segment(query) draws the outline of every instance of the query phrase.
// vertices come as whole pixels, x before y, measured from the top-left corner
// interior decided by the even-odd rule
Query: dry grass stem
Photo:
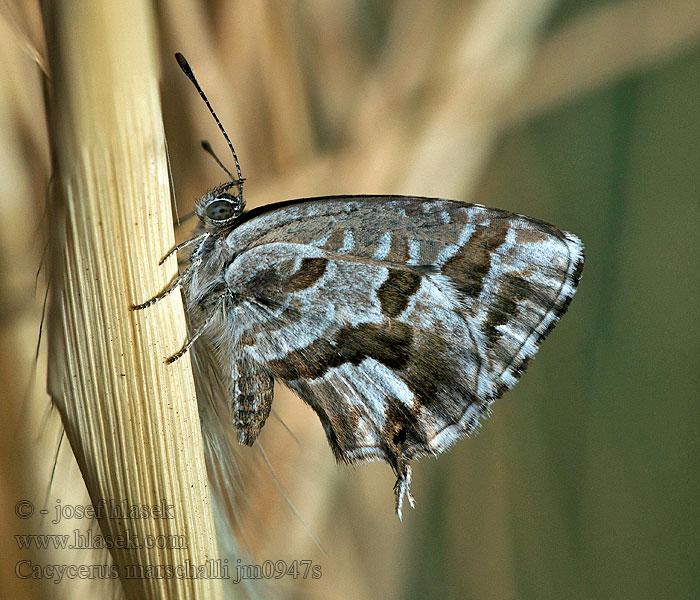
[[[190,364],[186,358],[166,367],[164,358],[178,350],[187,335],[179,293],[144,311],[132,312],[130,306],[154,296],[177,273],[174,257],[158,269],[158,260],[174,244],[152,20],[148,2],[134,0],[115,3],[90,3],[66,0],[46,4],[44,13],[53,83],[50,93],[50,125],[56,172],[54,212],[52,219],[53,288],[50,387],[94,504],[172,507],[144,518],[99,518],[103,534],[137,540],[141,547],[115,548],[111,553],[128,598],[217,598],[222,595],[220,581],[212,578],[164,577],[149,568],[199,566],[218,556]],[[125,578],[133,564],[136,578]]]

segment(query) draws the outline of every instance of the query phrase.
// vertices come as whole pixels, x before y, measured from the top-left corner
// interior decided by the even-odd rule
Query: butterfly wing
[[[226,268],[225,279],[235,301],[227,314],[227,344],[240,357],[293,388],[318,414],[336,457],[347,462],[377,457],[389,463],[397,474],[397,509],[410,478],[409,461],[423,454],[438,454],[465,433],[472,432],[492,401],[513,386],[542,341],[566,309],[574,293],[583,266],[583,246],[577,238],[540,221],[502,211],[445,200],[403,197],[339,197],[299,201],[251,214],[226,240],[237,256]]]

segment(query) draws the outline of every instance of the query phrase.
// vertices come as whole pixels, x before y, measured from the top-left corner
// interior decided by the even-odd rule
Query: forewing
[[[362,260],[387,266],[410,267],[427,276],[449,296],[448,289],[457,290],[457,297],[450,296],[453,306],[469,324],[471,339],[464,341],[476,347],[482,368],[475,392],[480,398],[494,398],[514,384],[543,339],[565,311],[576,289],[584,261],[583,245],[577,237],[538,220],[500,210],[447,200],[398,196],[342,196],[328,198],[299,200],[252,211],[245,222],[228,236],[231,246],[240,250],[272,243],[295,243],[323,249],[354,261]],[[386,287],[387,306],[391,309],[390,296],[398,310],[408,294],[389,281]]]

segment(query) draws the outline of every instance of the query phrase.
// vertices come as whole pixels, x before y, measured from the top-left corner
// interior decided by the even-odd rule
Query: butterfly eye
[[[222,194],[217,198],[206,206],[205,213],[208,218],[214,221],[224,221],[233,217],[234,217],[237,211],[238,200],[233,196],[229,194]]]

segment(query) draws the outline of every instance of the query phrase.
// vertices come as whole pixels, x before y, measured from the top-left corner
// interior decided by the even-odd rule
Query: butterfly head
[[[241,187],[234,189],[239,183],[234,181],[216,187],[204,194],[195,205],[195,212],[207,230],[214,231],[228,230],[245,209],[245,203],[243,199]]]

